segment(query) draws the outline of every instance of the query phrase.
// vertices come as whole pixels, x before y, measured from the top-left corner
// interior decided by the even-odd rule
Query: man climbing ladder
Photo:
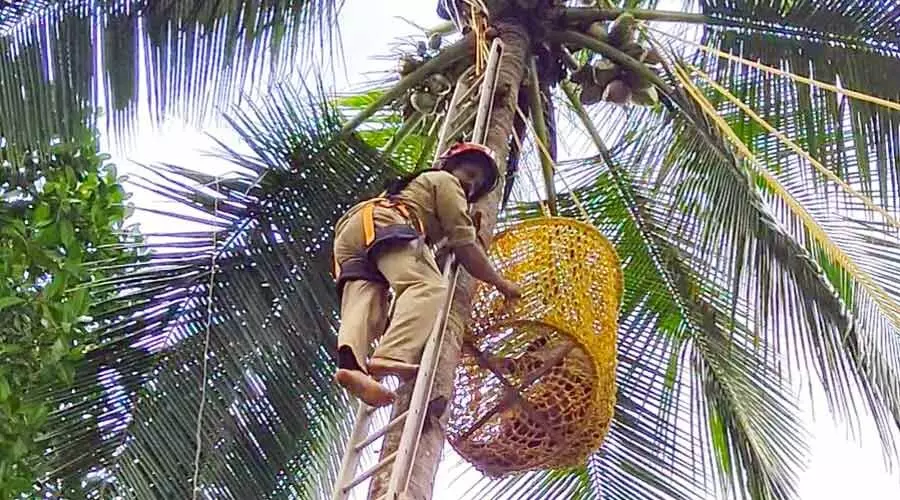
[[[447,291],[432,253],[427,246],[444,240],[444,247],[452,250],[460,263],[473,277],[493,285],[510,301],[521,296],[519,287],[498,274],[476,240],[476,224],[468,212],[468,205],[492,191],[499,181],[499,171],[491,150],[475,143],[458,143],[441,155],[439,167],[393,182],[380,197],[364,201],[351,208],[338,222],[335,229],[334,256],[338,292],[341,297],[341,324],[338,336],[338,368],[335,380],[352,394],[375,408],[393,403],[395,394],[375,380],[393,374],[406,381],[415,375],[422,351]],[[395,292],[394,313],[388,319],[388,286]],[[365,360],[370,343],[381,336],[381,341],[369,361]]]

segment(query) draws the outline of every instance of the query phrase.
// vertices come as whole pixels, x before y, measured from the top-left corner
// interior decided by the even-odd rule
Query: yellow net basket
[[[486,475],[497,477],[514,472],[579,465],[600,446],[610,424],[615,400],[616,337],[618,308],[622,292],[622,274],[614,248],[593,226],[564,218],[541,218],[528,221],[498,234],[491,249],[491,258],[504,276],[522,285],[524,296],[513,310],[505,310],[503,297],[489,285],[480,286],[473,304],[473,322],[465,337],[461,362],[457,370],[447,432],[448,440],[458,453]]]

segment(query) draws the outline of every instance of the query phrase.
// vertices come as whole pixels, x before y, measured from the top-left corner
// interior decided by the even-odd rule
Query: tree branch
[[[718,24],[736,27],[737,23],[700,14],[671,11],[639,9],[602,9],[591,7],[560,8],[556,14],[556,19],[568,24],[575,24],[590,23],[598,21],[612,21],[625,12],[632,14],[637,19],[651,21],[674,22],[697,24]]]
[[[536,61],[536,57],[532,56],[529,68],[528,89],[532,120],[537,142],[549,148],[549,136],[543,111],[543,104]],[[557,198],[554,183],[554,170],[553,159],[549,157],[549,152],[539,146],[539,155],[541,162],[549,211],[552,216],[558,215],[557,204]]]
[[[340,134],[345,135],[351,132],[385,106],[399,97],[407,91],[423,81],[428,76],[463,58],[471,49],[473,45],[472,37],[467,37],[442,51],[435,57],[427,61],[411,73],[402,78],[393,86],[381,95],[378,99],[356,115],[343,126]]]
[[[551,42],[576,45],[581,48],[586,48],[598,53],[649,80],[667,95],[673,96],[674,92],[661,78],[644,64],[612,46],[597,39],[572,30],[552,31],[547,34],[547,40]]]

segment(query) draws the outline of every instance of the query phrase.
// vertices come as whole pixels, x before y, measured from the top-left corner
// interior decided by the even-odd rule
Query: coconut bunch
[[[431,115],[441,112],[448,98],[453,85],[450,79],[446,76],[439,73],[432,74],[420,85],[413,89],[407,94],[407,98],[404,102],[403,115],[405,119],[415,112],[422,113],[424,115]]]
[[[623,67],[607,59],[602,58],[594,62],[584,65],[572,74],[571,79],[583,88],[580,97],[581,103],[587,105],[605,101],[621,104],[629,102],[644,106],[651,106],[657,103],[659,99],[656,89],[650,80],[634,71]],[[637,41],[636,30],[636,20],[630,13],[623,13],[608,27],[602,22],[592,23],[587,30],[589,35],[609,44],[647,66],[650,71],[656,71],[655,67],[663,63],[660,54],[654,49],[645,47]]]
[[[420,84],[408,91],[401,103],[404,120],[416,112],[428,115],[439,113],[452,89],[453,85],[451,78],[447,75],[436,73],[429,76]],[[442,37],[440,33],[433,33],[425,40],[418,41],[416,45],[416,52],[412,54],[404,54],[399,58],[397,70],[401,78],[410,74],[432,57],[440,50],[442,43]]]

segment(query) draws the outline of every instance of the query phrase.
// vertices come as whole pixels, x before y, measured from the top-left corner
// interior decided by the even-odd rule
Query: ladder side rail
[[[406,490],[413,462],[418,446],[435,377],[438,362],[458,276],[458,267],[455,257],[452,253],[447,256],[443,272],[443,279],[447,286],[447,291],[443,305],[430,334],[414,386],[407,416],[398,446],[397,453],[390,480],[387,498],[392,499],[398,498],[400,493]]]

